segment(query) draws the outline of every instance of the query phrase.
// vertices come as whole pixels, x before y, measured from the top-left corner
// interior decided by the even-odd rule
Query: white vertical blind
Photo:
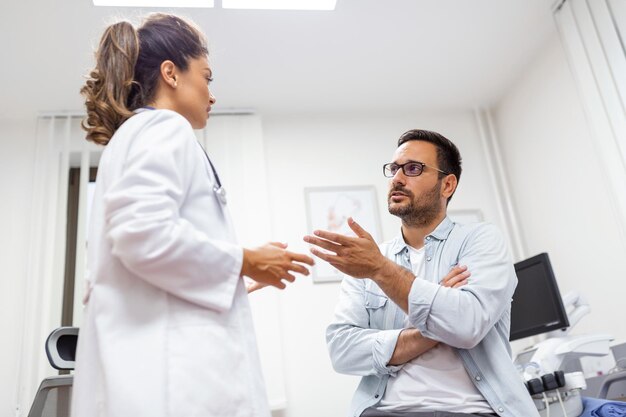
[[[49,366],[44,349],[45,340],[51,331],[60,326],[62,309],[66,242],[68,184],[70,167],[82,165],[90,159],[98,161],[100,148],[84,140],[84,133],[80,129],[81,116],[69,114],[54,114],[40,117],[37,122],[36,163],[32,199],[33,214],[29,236],[29,247],[27,279],[27,294],[24,306],[24,324],[22,332],[19,364],[17,414],[26,416],[37,388],[42,379],[58,372]],[[77,251],[77,265],[84,263],[84,251]],[[82,268],[76,268],[76,278],[82,280]],[[79,241],[84,241],[84,229],[79,227]],[[80,194],[81,204],[84,205],[87,197],[84,192]],[[83,155],[76,164],[73,160],[73,154]],[[74,314],[81,314],[79,309]]]
[[[623,40],[620,36],[626,29],[626,23],[622,20],[626,12],[619,1],[595,0],[567,0],[556,9],[554,14],[559,33],[568,55],[569,64],[576,81],[592,131],[594,146],[603,163],[602,174],[612,189],[610,203],[618,219],[622,238],[626,240],[626,74],[626,57]]]
[[[73,325],[78,327],[82,324],[83,311],[83,307],[82,303],[85,287],[86,246],[88,225],[87,221],[88,213],[87,208],[90,204],[89,201],[90,195],[88,191],[92,154],[85,146],[80,154],[80,166],[79,197],[77,227],[75,269],[73,313]]]

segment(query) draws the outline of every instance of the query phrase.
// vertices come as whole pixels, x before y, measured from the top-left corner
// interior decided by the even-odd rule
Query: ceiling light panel
[[[225,9],[241,9],[286,10],[334,10],[336,5],[336,0],[222,0],[222,7]]]
[[[93,5],[98,6],[133,7],[139,7],[152,8],[156,7],[181,8],[209,8],[214,7],[214,0],[93,0]]]

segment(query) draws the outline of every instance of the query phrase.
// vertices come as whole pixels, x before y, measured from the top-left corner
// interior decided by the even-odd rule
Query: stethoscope
[[[227,203],[226,192],[225,188],[222,185],[219,176],[206,151],[202,146],[198,143],[205,155],[210,166],[216,181],[216,183],[213,187],[213,191],[217,196],[221,203],[225,205]]]
[[[202,150],[205,155],[210,166],[216,181],[216,183],[213,187],[213,191],[216,195],[221,203],[224,205],[227,203],[226,192],[225,188],[222,185],[218,174],[215,168],[206,151],[200,143],[196,142]],[[145,106],[141,108],[149,110],[155,110],[155,107]]]

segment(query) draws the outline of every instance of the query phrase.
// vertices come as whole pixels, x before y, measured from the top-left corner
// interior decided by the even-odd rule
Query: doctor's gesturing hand
[[[241,274],[253,279],[255,282],[248,286],[248,293],[269,285],[276,287],[283,290],[287,285],[281,280],[291,282],[295,281],[295,277],[292,272],[299,273],[303,275],[309,275],[309,271],[303,264],[310,265],[314,265],[314,260],[310,257],[306,255],[292,252],[286,250],[287,244],[276,242],[271,242],[264,245],[251,249],[244,248],[244,254]]]

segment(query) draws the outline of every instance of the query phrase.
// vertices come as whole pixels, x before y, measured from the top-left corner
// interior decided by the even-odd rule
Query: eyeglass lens
[[[423,164],[416,162],[410,162],[401,165],[393,163],[387,164],[385,166],[385,173],[388,177],[392,177],[396,175],[397,171],[402,168],[405,175],[410,176],[420,176],[423,170]]]

